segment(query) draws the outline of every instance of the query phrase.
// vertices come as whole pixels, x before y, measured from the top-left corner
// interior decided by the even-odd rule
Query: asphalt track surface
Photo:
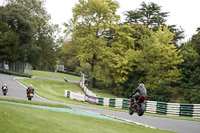
[[[58,104],[63,104],[68,106],[75,110],[78,110],[103,114],[104,115],[113,117],[125,120],[130,121],[134,123],[143,125],[148,127],[171,131],[183,133],[200,133],[200,122],[192,121],[181,120],[173,119],[163,118],[148,116],[145,115],[141,117],[135,114],[131,116],[127,113],[114,111],[102,109],[91,107],[76,105],[58,102],[45,99],[36,95],[35,95],[33,99],[31,100],[36,101]],[[7,84],[8,88],[8,92],[6,96],[3,95],[2,91],[0,91],[0,97],[5,97],[9,98],[22,99],[27,100],[26,93],[26,88],[22,85],[15,81],[14,78],[18,78],[20,77],[10,75],[0,74],[0,86],[1,86],[5,83]]]

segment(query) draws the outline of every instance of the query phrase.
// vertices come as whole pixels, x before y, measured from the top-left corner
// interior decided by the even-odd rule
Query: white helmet
[[[6,86],[6,83],[4,83],[4,86]]]

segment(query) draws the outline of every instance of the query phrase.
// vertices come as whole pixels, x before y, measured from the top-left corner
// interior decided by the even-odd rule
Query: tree
[[[7,27],[5,23],[1,21],[2,19],[0,18],[0,30],[1,28],[0,33],[0,60],[16,61],[18,59],[19,55],[19,39],[15,33]]]
[[[147,4],[144,2],[141,3],[141,8],[134,10],[127,11],[125,14],[126,15],[126,19],[125,23],[132,24],[142,24],[149,28],[154,29],[152,30],[157,31],[160,26],[165,26],[167,25],[166,22],[167,21],[166,19],[169,15],[168,16],[169,12],[162,12],[161,10],[161,6],[158,5],[152,2],[148,4]],[[176,43],[177,41],[184,38],[183,32],[184,32],[182,28],[176,28],[176,25],[168,25],[168,28],[169,28],[171,32],[175,33],[175,35],[173,39]]]
[[[190,103],[199,103],[200,101],[200,92],[199,94],[200,86],[199,84],[200,80],[199,72],[200,74],[200,44],[199,46],[200,38],[200,32],[197,28],[197,32],[199,32],[193,36],[191,40],[187,43],[182,45],[181,48],[181,54],[184,60],[179,66],[182,74],[181,86],[184,90],[184,92],[185,100]]]
[[[45,70],[48,69],[52,69],[55,65],[56,64],[57,52],[58,45],[60,45],[60,41],[57,41],[57,38],[55,34],[55,33],[60,31],[58,25],[54,25],[50,23],[50,16],[46,11],[44,7],[44,3],[40,0],[7,0],[6,4],[3,8],[4,11],[0,13],[2,16],[2,21],[8,25],[9,29],[12,30],[19,39],[19,51],[18,49],[19,56],[18,60],[25,61],[31,64],[32,64],[33,68],[36,69],[41,69]]]
[[[140,61],[138,65],[138,70],[140,73],[144,73],[144,77],[143,77],[138,81],[145,83],[148,88],[152,88],[153,89],[164,81],[171,81],[176,82],[181,79],[180,74],[180,73],[177,67],[177,65],[183,62],[182,58],[179,54],[179,52],[175,46],[172,43],[173,38],[174,34],[169,31],[167,27],[163,27],[163,32],[161,26],[157,32],[151,32],[151,36],[149,38],[148,36],[143,38],[140,42],[143,47],[141,51],[140,52]]]
[[[79,2],[73,9],[73,28],[73,37],[79,44],[79,49],[78,56],[77,56],[80,61],[81,65],[88,63],[91,65],[90,86],[91,87],[93,87],[93,83],[95,75],[95,71],[94,71],[98,61],[102,59],[102,55],[106,46],[106,41],[104,41],[103,37],[106,33],[106,30],[109,29],[110,25],[115,23],[119,20],[119,16],[115,14],[118,7],[118,3],[116,1],[108,0],[87,0],[89,1],[83,0],[79,0]]]
[[[77,56],[78,49],[77,46],[76,42],[73,39],[72,41],[68,41],[64,42],[61,48],[61,53],[60,62],[62,62],[66,67],[67,71],[71,72],[75,72],[78,66],[79,68],[80,64],[80,63],[76,56]]]
[[[15,34],[18,39],[19,44],[19,48],[17,52],[19,53],[19,58],[21,61],[25,61],[27,59],[28,51],[29,50],[31,46],[33,33],[32,28],[31,22],[29,18],[30,18],[29,14],[27,14],[26,9],[20,5],[14,3],[10,3],[5,6],[6,7],[1,7],[3,12],[0,13],[2,21],[2,22],[6,24],[10,31],[11,31]]]

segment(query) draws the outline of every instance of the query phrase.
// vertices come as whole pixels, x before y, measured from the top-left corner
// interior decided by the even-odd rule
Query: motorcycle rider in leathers
[[[130,98],[133,98],[131,99],[134,104],[135,107],[136,105],[136,101],[138,98],[139,97],[145,95],[147,96],[147,92],[145,87],[144,84],[140,83],[142,84],[139,84],[139,88],[138,86],[137,89],[133,92],[132,93],[130,96]]]
[[[32,91],[34,95],[34,88],[32,86],[31,84],[27,89],[26,92],[27,90],[27,97],[31,90]]]
[[[4,85],[2,87],[2,92],[3,90],[4,89],[8,90],[8,88],[6,84],[4,82]]]

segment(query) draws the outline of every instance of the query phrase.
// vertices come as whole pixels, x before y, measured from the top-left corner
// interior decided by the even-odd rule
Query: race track
[[[63,104],[68,106],[75,110],[79,110],[93,112],[102,114],[118,118],[131,121],[135,123],[151,127],[157,128],[163,130],[173,131],[183,133],[199,133],[200,131],[200,122],[191,121],[181,120],[172,119],[155,117],[149,116],[145,116],[140,117],[135,114],[132,116],[129,115],[127,110],[127,113],[114,111],[102,109],[91,107],[82,106],[78,105],[74,105],[70,104],[57,102],[55,101],[47,100],[38,96],[34,96],[33,101],[38,101],[50,103],[59,104]],[[7,85],[9,90],[8,91],[7,96],[3,96],[2,91],[0,91],[0,97],[6,97],[11,98],[22,99],[27,100],[26,93],[26,89],[25,87],[14,80],[17,76],[6,75],[4,74],[0,74],[0,83],[1,87],[5,82]]]

